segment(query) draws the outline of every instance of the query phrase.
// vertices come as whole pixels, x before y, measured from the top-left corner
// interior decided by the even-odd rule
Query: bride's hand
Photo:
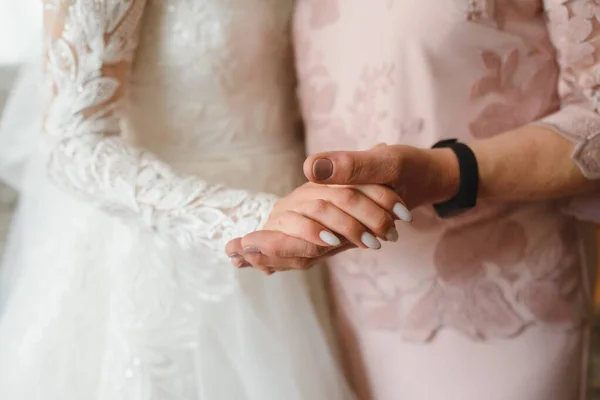
[[[262,270],[292,268],[307,268],[319,259],[353,247],[377,249],[381,247],[380,240],[395,241],[399,237],[394,225],[396,219],[410,220],[410,215],[399,196],[391,190],[381,185],[338,186],[337,187],[307,183],[277,202],[263,230],[232,241],[228,244],[226,250],[235,265],[239,267],[252,265]]]
[[[328,247],[335,247],[341,244],[340,238],[344,238],[358,247],[376,249],[382,247],[378,239],[392,241],[398,238],[393,220],[400,218],[393,211],[404,207],[399,196],[391,190],[379,185],[369,185],[336,187],[311,183],[306,183],[276,203],[264,228],[266,230],[276,230],[294,237],[302,239],[319,246]]]

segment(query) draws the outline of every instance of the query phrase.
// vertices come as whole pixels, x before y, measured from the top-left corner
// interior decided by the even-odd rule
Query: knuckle
[[[353,182],[360,174],[360,170],[359,165],[351,154],[347,153],[340,153],[337,160],[339,167],[340,172],[341,170],[341,175],[349,181],[347,182]]]
[[[382,235],[385,235],[388,230],[392,224],[392,219],[387,213],[382,210],[382,211],[373,216],[374,220],[374,224],[372,228],[374,232]]]
[[[392,194],[391,190],[385,188],[381,186],[377,186],[372,190],[374,190],[373,195],[373,200],[377,202],[379,204],[386,204],[391,203],[393,194]]]
[[[356,190],[349,188],[338,188],[336,194],[338,198],[339,204],[347,207],[351,207],[356,205],[360,200],[360,194]]]
[[[322,199],[315,199],[307,204],[307,210],[310,214],[315,215],[320,215],[325,214],[329,206],[328,202]]]
[[[364,231],[364,227],[359,223],[353,219],[349,218],[339,222],[336,226],[336,231],[346,238],[355,240],[360,237],[363,231]]]

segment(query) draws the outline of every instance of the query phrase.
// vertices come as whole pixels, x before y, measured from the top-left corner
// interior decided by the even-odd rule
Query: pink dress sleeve
[[[548,18],[548,28],[551,39],[557,51],[557,60],[560,70],[559,85],[558,89],[561,101],[561,109],[542,119],[537,123],[550,128],[573,143],[572,159],[578,166],[586,178],[593,179],[600,179],[600,117],[599,113],[600,87],[600,3],[586,0],[544,0]],[[600,192],[582,197],[575,197],[565,203],[565,211],[581,219],[600,222]]]

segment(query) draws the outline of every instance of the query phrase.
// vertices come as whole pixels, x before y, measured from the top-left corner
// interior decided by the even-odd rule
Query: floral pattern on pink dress
[[[564,104],[570,106],[545,118],[541,122],[554,128],[565,137],[576,144],[573,157],[586,176],[592,179],[600,179],[600,132],[597,128],[600,121],[598,114],[598,106],[600,98],[600,67],[598,63],[600,47],[600,3],[594,0],[583,1],[567,0],[552,0],[549,10],[550,32],[558,52],[558,61],[561,67],[561,76],[559,90]]]
[[[533,120],[542,116],[552,105],[554,98],[554,88],[544,83],[556,81],[557,77],[553,59],[546,57],[524,84],[515,79],[515,75],[520,64],[520,54],[517,49],[513,49],[503,55],[488,50],[481,53],[482,62],[486,69],[487,73],[473,85],[470,95],[471,100],[475,102],[490,96],[499,96],[498,100],[490,103],[483,109],[475,120],[469,124],[472,135],[477,138],[486,138],[526,124]],[[538,93],[541,88],[546,88],[546,93]],[[534,53],[529,57],[538,55]]]
[[[596,91],[600,86],[600,68],[597,64],[600,39],[599,2],[588,0],[424,0],[417,2],[394,0],[360,0],[332,1],[300,0],[297,6],[294,25],[300,104],[306,124],[307,145],[310,152],[346,149],[365,149],[382,142],[428,147],[442,138],[456,137],[465,142],[485,138],[531,123],[546,125],[573,142],[573,160],[588,177],[600,179],[600,118],[597,113]],[[581,353],[567,351],[565,346],[583,346],[588,296],[576,220],[562,213],[560,203],[502,204],[483,202],[475,210],[454,219],[440,221],[431,208],[415,209],[412,224],[397,224],[400,235],[399,243],[385,243],[380,251],[355,250],[338,255],[330,261],[334,299],[348,354],[356,354],[352,367],[355,381],[368,383],[358,391],[364,399],[479,399],[484,398],[526,400],[570,400],[579,389],[577,361]],[[452,358],[459,347],[467,359],[486,351],[486,358],[502,357],[514,372],[533,364],[532,351],[538,366],[551,365],[561,371],[522,383],[516,375],[510,387],[521,390],[517,396],[498,379],[480,385],[469,383],[479,395],[451,394],[467,367],[460,363],[440,376],[422,382],[452,382],[427,391],[419,378],[403,382],[401,378],[416,371],[420,360],[428,360],[425,375],[432,377],[432,365]],[[500,376],[508,370],[479,364],[469,374],[487,372],[485,376]],[[328,9],[326,23],[314,24],[317,3]],[[437,395],[414,395],[434,390]],[[428,353],[425,345],[438,350]],[[576,371],[567,378],[565,371]],[[406,355],[424,353],[417,358]]]

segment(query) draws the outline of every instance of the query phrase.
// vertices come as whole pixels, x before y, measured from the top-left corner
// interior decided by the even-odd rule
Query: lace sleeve
[[[166,165],[148,153],[128,146],[120,132],[121,99],[124,93],[137,41],[137,33],[146,0],[46,0],[45,9],[47,60],[47,78],[52,94],[43,129],[50,138],[51,147],[48,168],[51,179],[60,186],[101,208],[177,241],[185,249],[207,247],[221,255],[227,240],[260,228],[266,220],[276,199],[274,195],[247,192],[209,184],[193,176],[178,176]]]
[[[559,90],[562,106],[558,112],[548,116],[540,121],[574,143],[573,159],[588,179],[600,179],[600,116],[599,112],[600,102],[600,2],[593,0],[544,0],[548,18],[548,28],[552,42],[557,50],[560,71]]]

